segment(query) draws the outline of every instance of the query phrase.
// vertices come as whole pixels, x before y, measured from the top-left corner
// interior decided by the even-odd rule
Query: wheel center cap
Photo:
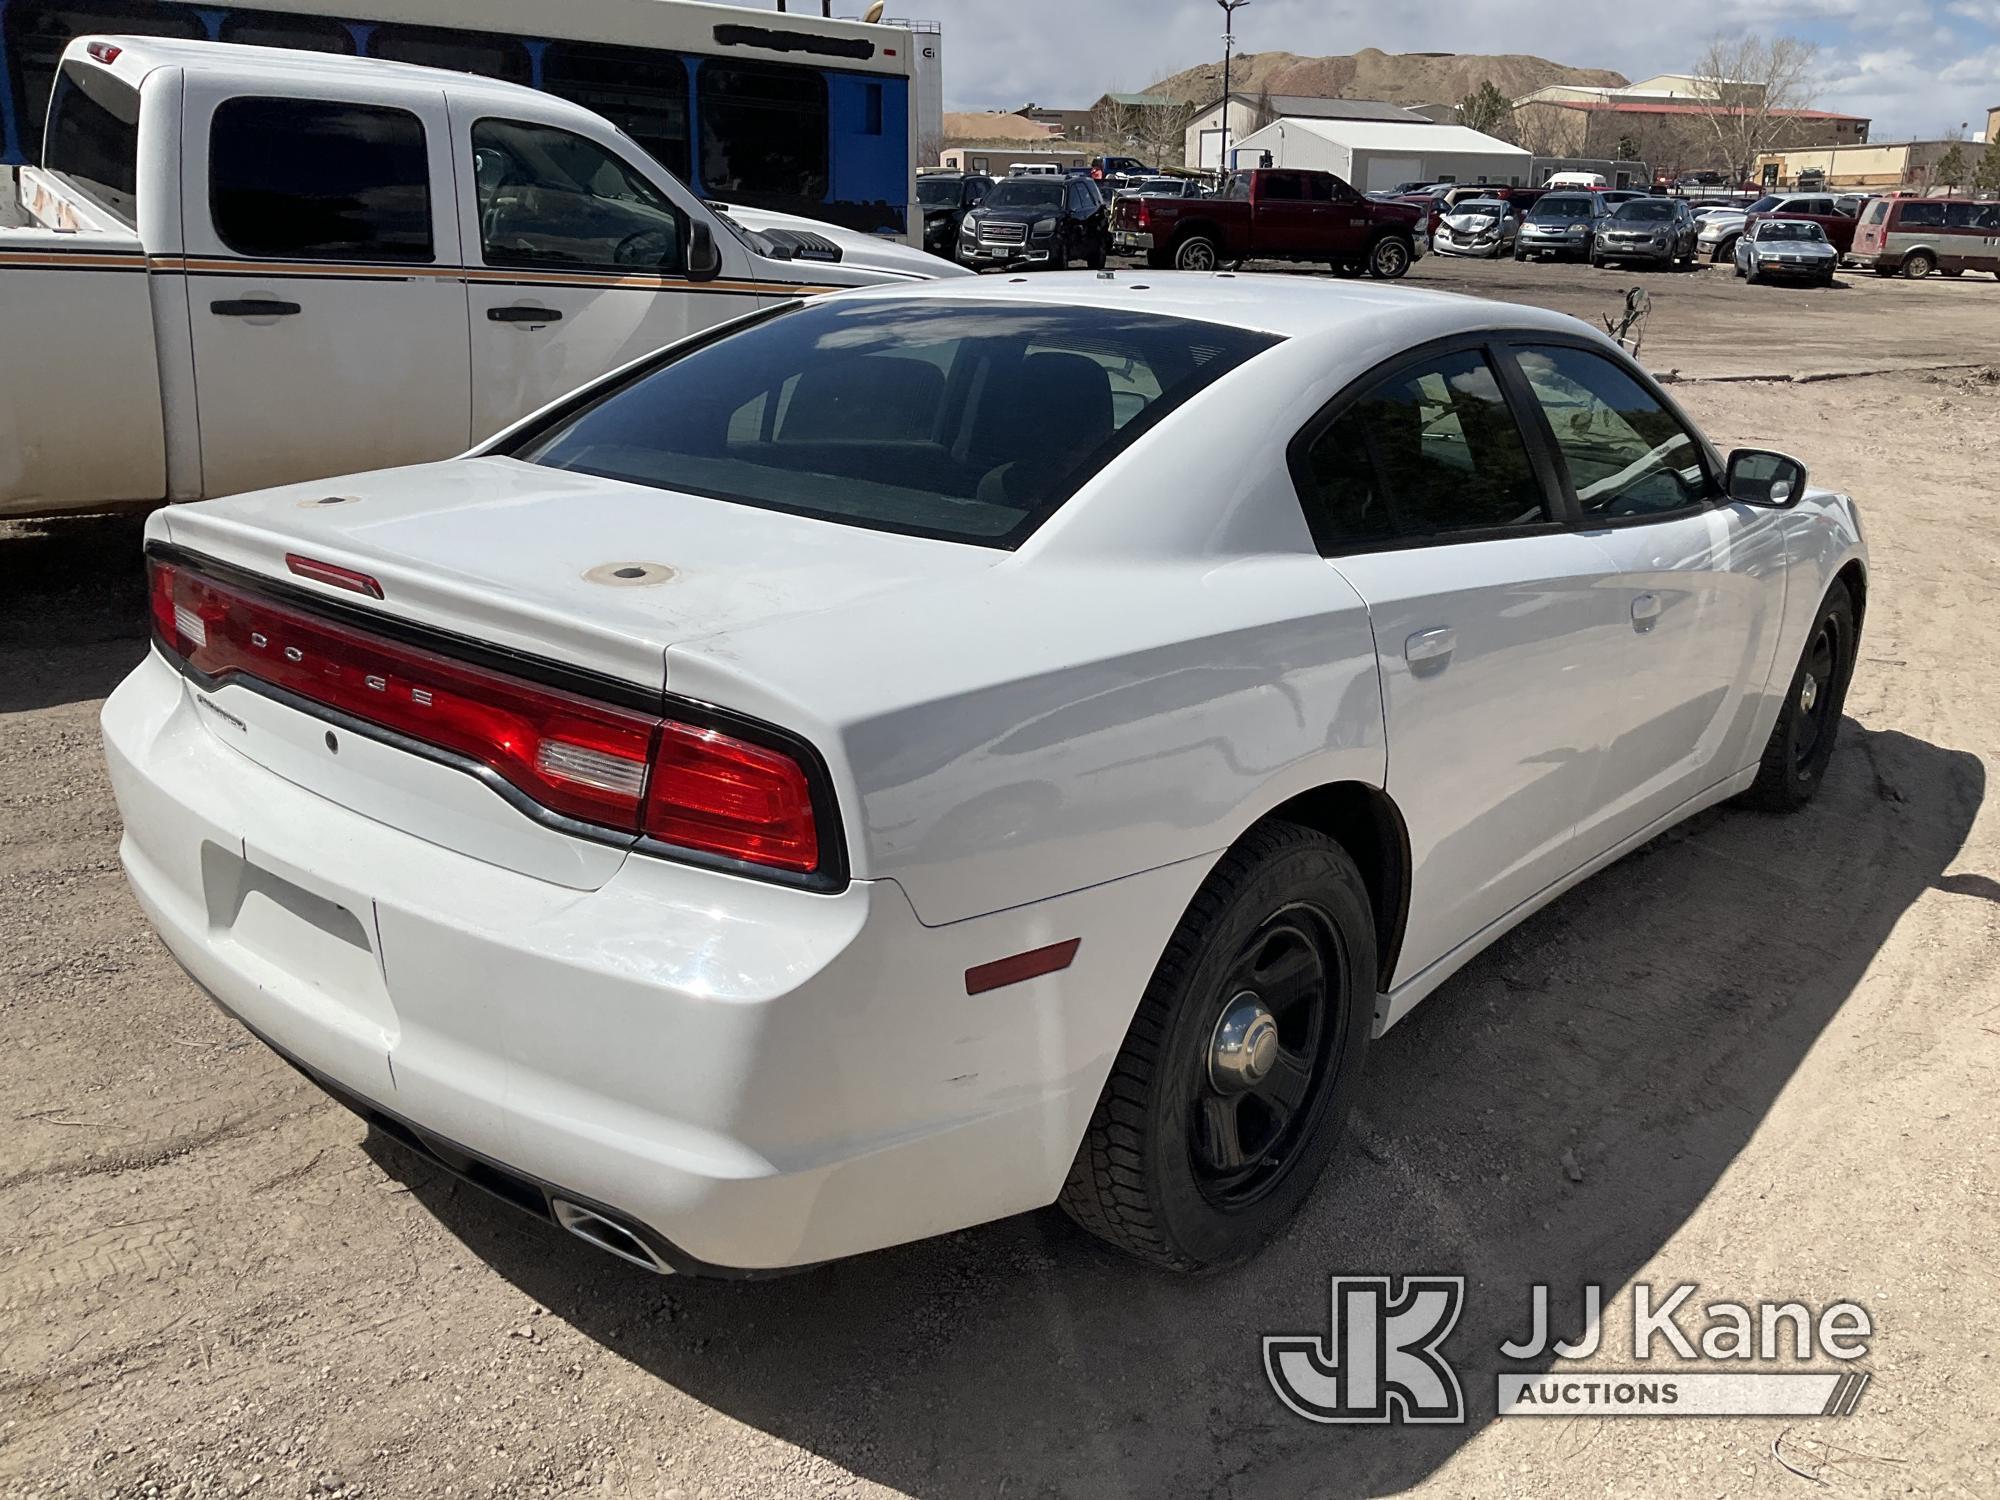
[[[1217,1025],[1211,1044],[1209,1060],[1210,1081],[1222,1092],[1240,1092],[1254,1087],[1269,1075],[1276,1062],[1279,1048],[1278,1029],[1274,1017],[1254,993],[1246,991],[1233,998]]]
[[[1802,712],[1811,713],[1817,701],[1819,685],[1815,677],[1808,675],[1802,686],[1800,696],[1800,707]]]

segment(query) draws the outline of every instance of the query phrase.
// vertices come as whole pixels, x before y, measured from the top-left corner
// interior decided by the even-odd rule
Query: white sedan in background
[[[156,512],[147,529],[155,644],[102,714],[133,890],[197,984],[347,1105],[455,1172],[625,1258],[664,1271],[746,1275],[849,1255],[1060,1201],[1086,1228],[1157,1265],[1194,1270],[1247,1257],[1298,1209],[1331,1156],[1372,1040],[1528,913],[1682,818],[1738,794],[1783,810],[1812,797],[1832,753],[1867,596],[1856,509],[1770,452],[1717,453],[1663,391],[1599,332],[1551,312],[1391,287],[1147,273],[881,287],[769,310],[667,350],[514,427],[467,458]]]
[[[1773,218],[1756,221],[1734,244],[1735,275],[1754,283],[1768,279],[1785,279],[1809,282],[1823,287],[1833,285],[1841,256],[1819,223],[1802,219]]]

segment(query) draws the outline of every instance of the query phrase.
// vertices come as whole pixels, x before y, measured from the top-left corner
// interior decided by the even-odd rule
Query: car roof
[[[1397,285],[1367,282],[1336,282],[1282,274],[1154,272],[1139,270],[976,277],[860,288],[836,294],[842,302],[866,300],[1032,306],[1091,307],[1189,319],[1290,337],[1347,333],[1371,344],[1380,340],[1392,352],[1395,330],[1421,338],[1449,336],[1452,332],[1513,328],[1569,333],[1592,329],[1576,318],[1535,307]]]

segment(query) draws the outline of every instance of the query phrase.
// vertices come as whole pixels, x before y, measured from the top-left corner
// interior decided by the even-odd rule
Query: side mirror
[[[1789,456],[1769,450],[1739,449],[1731,453],[1727,462],[1725,489],[1730,500],[1775,509],[1788,509],[1797,504],[1805,493],[1807,476],[1804,465]]]
[[[722,258],[710,226],[700,219],[692,221],[687,273],[689,281],[702,282],[715,279],[722,271]]]

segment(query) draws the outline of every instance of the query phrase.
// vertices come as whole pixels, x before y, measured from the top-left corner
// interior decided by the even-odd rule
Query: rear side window
[[[1279,340],[1270,334],[1104,308],[871,300],[802,304],[629,379],[514,451],[524,461],[838,523],[998,547],[1016,546],[1115,455],[1188,398]]]
[[[102,70],[71,62],[62,67],[51,101],[44,166],[128,224],[136,224],[139,97],[137,91]]]
[[[1551,428],[1585,519],[1608,519],[1666,513],[1702,502],[1708,488],[1700,446],[1674,415],[1625,372],[1600,355],[1568,346],[1519,350],[1519,363]]]
[[[1943,202],[1927,202],[1907,201],[1901,204],[1897,226],[1905,228],[1940,227],[1944,224],[1945,206]]]
[[[1309,444],[1295,469],[1310,527],[1321,552],[1331,555],[1361,547],[1447,539],[1456,533],[1478,533],[1537,525],[1550,519],[1543,490],[1533,471],[1522,434],[1485,354],[1462,350],[1392,376],[1366,392]]]
[[[210,205],[217,236],[232,250],[247,257],[413,263],[433,260],[429,174],[424,127],[415,115],[401,109],[301,99],[245,97],[223,101],[213,115],[210,148]]]

